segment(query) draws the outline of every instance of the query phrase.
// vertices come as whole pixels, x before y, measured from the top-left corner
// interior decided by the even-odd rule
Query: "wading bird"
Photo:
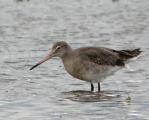
[[[74,77],[81,80],[85,81],[90,82],[91,86],[91,91],[94,91],[94,87],[93,83],[98,83],[98,92],[102,91],[101,90],[100,86],[100,82],[102,82],[104,78],[110,75],[111,75],[118,70],[124,67],[125,67],[125,62],[132,58],[133,58],[139,55],[141,52],[139,48],[138,49],[130,50],[117,50],[101,47],[84,47],[76,49],[72,49],[70,45],[67,43],[63,41],[61,41],[54,44],[50,53],[42,60],[34,66],[29,69],[31,70],[48,60],[54,57],[59,57],[61,58],[65,68],[68,73]]]

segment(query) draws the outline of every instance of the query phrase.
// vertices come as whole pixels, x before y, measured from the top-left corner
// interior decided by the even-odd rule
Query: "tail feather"
[[[127,60],[137,56],[142,52],[140,49],[141,48],[136,48],[138,49],[130,50],[123,50],[117,51],[120,57],[121,58],[125,60]]]

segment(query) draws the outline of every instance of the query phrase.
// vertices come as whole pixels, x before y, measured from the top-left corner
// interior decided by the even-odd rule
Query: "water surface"
[[[3,120],[55,120],[104,120],[148,120],[149,118],[149,71],[149,63],[148,59],[149,51],[149,1],[145,0],[65,0],[0,0],[0,68],[0,119]],[[128,64],[134,70],[131,72],[126,69],[121,70],[114,75],[106,79],[101,85],[103,91],[101,94],[89,92],[91,84],[77,80],[68,75],[59,59],[54,59],[40,66],[36,69],[32,71],[28,71],[30,67],[43,58],[53,43],[62,40],[69,42],[74,49],[83,46],[103,46],[118,49],[123,49],[140,47],[143,51],[142,55],[135,61]]]

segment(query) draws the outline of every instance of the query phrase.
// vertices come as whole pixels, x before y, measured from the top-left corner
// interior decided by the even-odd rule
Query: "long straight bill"
[[[42,60],[32,67],[29,69],[32,70],[41,64],[52,58],[52,53],[49,54]]]

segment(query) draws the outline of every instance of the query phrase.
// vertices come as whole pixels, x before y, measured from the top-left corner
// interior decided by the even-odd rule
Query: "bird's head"
[[[58,57],[62,58],[67,52],[71,50],[71,48],[66,42],[62,41],[58,42],[56,42],[53,46],[51,52],[49,53],[48,54],[45,58],[29,69],[31,70],[43,63],[48,60],[52,58],[53,57]]]

